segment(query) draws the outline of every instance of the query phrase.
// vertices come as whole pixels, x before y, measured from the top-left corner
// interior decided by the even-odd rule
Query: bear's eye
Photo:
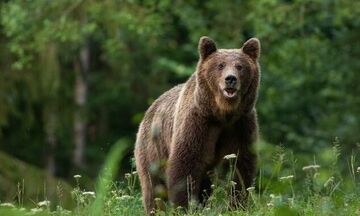
[[[236,69],[240,71],[241,69],[242,71],[242,66],[240,64],[236,64],[235,67]]]
[[[225,65],[224,63],[220,63],[218,66],[219,71],[220,70],[224,69]]]

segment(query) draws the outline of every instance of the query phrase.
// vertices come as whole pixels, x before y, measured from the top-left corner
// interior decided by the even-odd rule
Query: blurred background
[[[20,196],[22,186],[30,197],[43,196],[45,188],[54,188],[61,182],[64,191],[73,184],[73,175],[80,174],[90,189],[112,145],[117,142],[133,146],[137,129],[145,111],[158,96],[175,85],[184,82],[194,71],[198,60],[197,45],[199,38],[204,35],[212,37],[220,48],[240,48],[245,40],[251,37],[258,37],[262,44],[261,66],[262,70],[261,88],[257,107],[260,124],[261,141],[259,148],[262,161],[270,161],[274,156],[274,149],[285,149],[296,155],[296,161],[302,166],[331,160],[334,146],[342,153],[343,157],[339,159],[341,171],[347,172],[349,166],[348,155],[358,155],[360,147],[360,1],[346,0],[240,0],[228,1],[126,0],[62,0],[58,1],[38,0],[34,1],[12,0],[1,0],[0,24],[0,200],[12,200]],[[120,172],[134,171],[132,160],[133,148],[129,148]],[[266,178],[267,167],[263,165],[262,170]]]

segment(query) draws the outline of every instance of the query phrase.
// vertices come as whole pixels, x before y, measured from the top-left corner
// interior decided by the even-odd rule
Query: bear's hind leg
[[[161,169],[151,172],[150,167],[153,165],[148,165],[147,161],[141,161],[144,163],[137,163],[137,168],[142,191],[143,201],[145,207],[145,211],[147,215],[152,214],[157,210],[165,210],[165,205],[164,203],[167,199],[167,190],[165,181],[163,177],[159,174],[165,170]],[[155,165],[161,162],[153,162]]]
[[[147,169],[145,169],[143,164],[137,164],[137,169],[139,177],[142,193],[143,200],[143,204],[145,208],[145,212],[148,216],[150,213],[150,212],[154,210],[155,206],[154,199],[154,195],[151,178],[150,174]]]

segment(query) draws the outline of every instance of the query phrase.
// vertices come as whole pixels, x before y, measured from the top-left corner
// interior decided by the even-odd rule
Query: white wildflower
[[[128,200],[134,198],[131,196],[127,195],[123,195],[117,199],[122,200]]]
[[[133,175],[137,175],[137,171],[133,171],[132,174]]]
[[[46,200],[39,202],[36,204],[40,207],[46,207],[50,205],[50,201]]]
[[[95,197],[95,192],[91,191],[84,191],[86,192],[82,192],[82,195],[86,196],[90,196]]]
[[[284,176],[279,178],[280,181],[284,181],[291,180],[295,177],[292,175],[288,175],[290,176]]]
[[[305,171],[313,169],[315,170],[320,168],[320,165],[307,165],[309,166],[305,166],[301,169],[304,171]]]
[[[251,192],[255,190],[255,187],[250,187],[246,189],[248,192]]]
[[[78,174],[73,176],[75,179],[78,179],[82,177],[82,176]]]
[[[360,167],[357,167],[357,172],[360,173]]]
[[[228,154],[230,155],[226,155],[225,154],[224,159],[228,160],[232,159],[237,158],[237,155],[235,154]]]
[[[32,211],[30,212],[34,214],[40,212],[41,212],[44,210],[41,208],[33,208],[29,211]]]
[[[1,203],[0,206],[3,207],[7,207],[14,208],[15,207],[14,204],[10,203]]]
[[[238,184],[234,181],[230,181],[230,183],[232,186],[236,186]]]
[[[125,173],[125,178],[127,179],[131,177],[131,174],[129,173]]]
[[[269,207],[273,207],[274,205],[274,204],[270,202],[271,203],[267,203],[268,208]]]
[[[213,185],[212,183],[210,187],[212,188],[210,189],[212,189],[216,188],[215,187],[214,183]]]

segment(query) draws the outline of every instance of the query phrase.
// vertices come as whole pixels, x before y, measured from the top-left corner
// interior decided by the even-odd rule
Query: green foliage
[[[231,201],[232,188],[233,183],[230,179],[220,180],[218,176],[214,176],[213,192],[203,207],[194,202],[190,203],[187,215],[283,215],[359,215],[360,175],[360,167],[351,171],[355,174],[353,179],[343,179],[343,175],[336,162],[318,160],[316,165],[312,162],[296,162],[299,155],[292,155],[290,150],[285,148],[276,148],[262,141],[259,146],[275,157],[262,157],[259,165],[263,168],[260,177],[254,187],[248,188],[249,195],[246,210],[229,211]],[[22,215],[26,213],[36,215],[144,215],[141,198],[138,188],[138,177],[136,172],[126,173],[123,181],[117,182],[111,181],[118,167],[116,162],[122,158],[126,145],[119,141],[107,159],[102,173],[99,177],[98,185],[96,191],[85,191],[80,183],[81,175],[74,175],[77,184],[72,193],[72,201],[76,203],[74,209],[68,210],[59,205],[51,210],[49,201],[38,202],[33,209],[21,208],[11,203],[0,203],[0,214],[11,215]],[[155,215],[184,215],[181,209],[175,209],[166,203],[165,211],[157,211]],[[341,156],[341,151],[328,149],[336,155]],[[230,164],[236,160],[236,154],[234,158],[229,156]],[[340,174],[337,176],[331,176],[335,172]],[[231,168],[229,175],[233,174]],[[275,159],[278,163],[272,163]],[[353,163],[359,163],[355,159]]]
[[[52,177],[48,177],[44,171],[16,159],[0,151],[0,159],[1,163],[0,170],[0,201],[9,200],[11,201],[15,200],[20,207],[28,206],[34,203],[50,197],[43,197],[50,185],[55,185],[57,196],[55,200],[63,205],[63,207],[70,208],[72,205],[69,192],[72,190],[71,185],[62,179]]]
[[[100,174],[97,184],[97,196],[92,207],[92,213],[95,215],[99,215],[103,212],[104,208],[104,200],[106,196],[109,192],[111,188],[109,187],[117,171],[117,167],[119,166],[120,160],[124,155],[125,150],[128,146],[126,142],[122,140],[120,140],[114,145],[102,171]]]

